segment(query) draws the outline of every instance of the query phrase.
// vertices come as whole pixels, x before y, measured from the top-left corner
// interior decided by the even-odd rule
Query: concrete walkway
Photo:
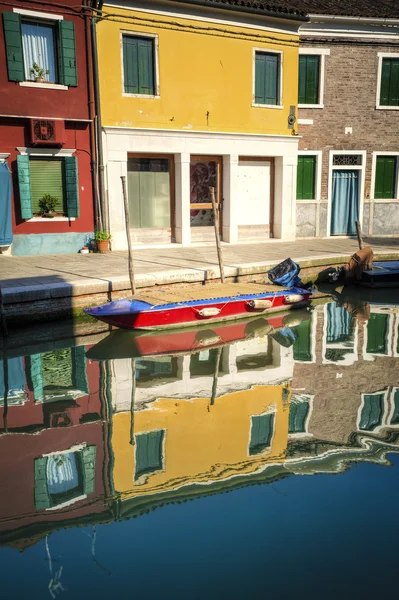
[[[113,252],[106,255],[95,254],[53,255],[28,256],[22,257],[0,256],[0,279],[4,305],[17,303],[122,291],[130,288],[126,252]],[[300,263],[302,267],[340,263],[344,262],[358,248],[356,239],[338,238],[324,239],[309,239],[288,243],[277,240],[251,244],[223,245],[223,252],[226,277],[243,277],[265,273],[270,267],[289,256]],[[215,245],[206,245],[186,247],[174,245],[162,248],[137,248],[133,251],[137,286],[142,287],[188,282],[199,282],[219,278],[219,272]],[[375,238],[366,240],[365,244],[371,245],[377,257],[390,258],[399,257],[399,238]]]

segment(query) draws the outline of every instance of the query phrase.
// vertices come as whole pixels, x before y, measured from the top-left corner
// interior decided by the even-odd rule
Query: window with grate
[[[337,155],[337,154],[333,156],[333,165],[336,166],[362,166],[362,155]]]

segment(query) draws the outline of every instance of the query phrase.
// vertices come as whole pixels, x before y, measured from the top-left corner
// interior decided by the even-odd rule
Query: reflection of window
[[[393,397],[393,412],[391,420],[391,424],[394,425],[399,425],[399,388],[394,388]]]
[[[74,22],[63,19],[43,19],[39,11],[36,16],[27,17],[16,12],[3,12],[4,30],[7,54],[8,80],[13,81],[35,80],[38,73],[30,74],[34,62],[45,72],[44,77],[45,81],[71,86],[77,86],[77,77]]]
[[[36,509],[47,509],[56,507],[93,493],[95,485],[95,470],[96,446],[87,446],[79,450],[49,455],[35,459],[35,503]]]
[[[137,479],[143,475],[146,475],[163,469],[163,443],[165,435],[165,430],[158,430],[135,435],[135,453],[135,479]]]
[[[128,94],[146,95],[154,96],[156,87],[155,80],[155,39],[150,37],[141,37],[129,35],[123,35],[122,39],[123,51],[124,92]]]
[[[306,430],[305,426],[307,417],[309,412],[309,400],[296,400],[294,396],[290,404],[289,421],[289,433],[304,433]]]
[[[200,377],[214,374],[218,353],[221,349],[215,348],[211,349],[205,349],[190,356],[190,377]],[[223,356],[225,349],[223,347],[221,357],[219,363],[219,374],[223,373],[223,366],[224,362]]]
[[[135,229],[148,228],[169,228],[171,225],[171,198],[170,175],[170,162],[168,158],[138,158],[128,158],[128,192],[129,202],[130,226]]]
[[[26,383],[24,367],[22,357],[8,358],[8,378],[7,401],[9,406],[23,405],[28,398],[26,390]],[[0,406],[4,405],[5,388],[4,373],[4,364],[2,360],[0,360]]]
[[[387,350],[387,345],[388,323],[389,315],[385,314],[372,313],[367,323],[367,353],[376,354],[386,354]]]
[[[34,394],[35,401],[49,402],[66,399],[74,399],[82,396],[88,393],[88,385],[86,373],[86,367],[85,346],[63,349],[50,352],[30,356],[30,373]]]
[[[326,307],[327,325],[326,338],[325,359],[332,362],[344,361],[354,355],[355,349],[355,323],[353,319],[345,308],[339,306],[334,303],[329,303]]]
[[[253,416],[251,418],[251,434],[249,450],[249,455],[255,455],[260,453],[269,448],[270,448],[274,430],[275,413],[268,413],[263,415]]]
[[[297,336],[296,340],[293,346],[293,352],[294,360],[301,361],[312,361],[311,344],[311,320],[307,319],[302,321],[294,330]]]
[[[365,394],[363,397],[363,406],[361,412],[359,429],[367,431],[372,431],[382,423],[384,408],[384,392],[379,394]]]
[[[259,352],[251,354],[246,354],[237,356],[236,361],[237,372],[245,371],[249,371],[258,369],[262,369],[273,364],[273,348],[269,338],[265,338],[267,339],[267,352]]]
[[[136,359],[136,379],[138,387],[142,384],[149,382],[156,382],[156,385],[166,382],[177,377],[178,362],[176,357],[168,356],[158,356],[160,357],[148,358],[142,358]]]

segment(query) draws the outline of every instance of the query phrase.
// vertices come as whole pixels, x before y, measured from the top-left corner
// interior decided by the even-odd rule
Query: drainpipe
[[[105,189],[104,156],[103,152],[102,135],[101,109],[99,87],[98,62],[97,45],[96,24],[99,19],[98,17],[93,17],[91,22],[92,46],[93,72],[94,90],[96,109],[97,110],[96,123],[97,145],[98,151],[97,155],[98,159],[99,181],[99,188],[100,203],[103,220],[103,229],[109,233],[108,203],[106,198]],[[97,7],[98,12],[102,10],[103,0],[99,0]]]
[[[85,12],[84,13],[86,50],[87,61],[86,65],[87,69],[88,108],[89,109],[90,129],[91,167],[92,185],[94,200],[94,219],[95,229],[103,230],[103,221],[98,189],[97,154],[97,150],[95,126],[96,109],[94,100],[93,77],[93,67],[92,44],[89,12],[91,9],[90,0],[85,0],[84,5]]]

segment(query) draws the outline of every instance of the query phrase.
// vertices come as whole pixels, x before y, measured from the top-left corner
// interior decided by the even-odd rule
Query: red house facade
[[[95,158],[94,135],[94,108],[90,61],[90,1],[78,6],[71,0],[63,0],[62,4],[17,1],[1,6],[0,49],[0,171],[3,192],[0,198],[0,251],[21,255],[76,252],[93,238],[95,219],[93,197],[93,167]],[[5,182],[8,175],[11,180],[7,194]]]

